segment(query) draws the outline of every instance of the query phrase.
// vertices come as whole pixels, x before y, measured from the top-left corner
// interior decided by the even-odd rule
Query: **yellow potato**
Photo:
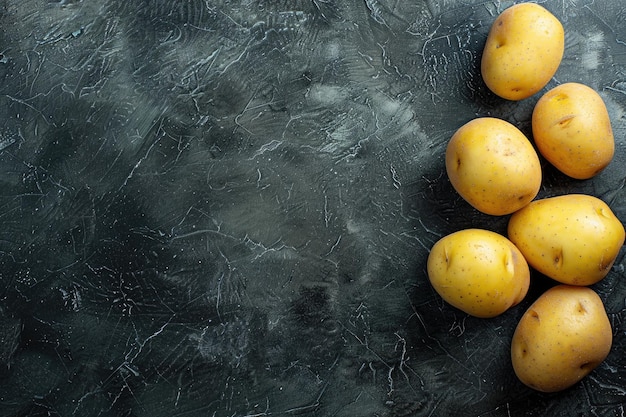
[[[543,88],[555,74],[560,64],[564,51],[564,33],[563,26],[557,18],[543,7],[534,3],[520,3],[505,10],[498,16],[492,25],[485,44],[481,62],[481,71],[483,79],[490,90],[500,97],[511,100],[520,100],[531,96]]]
[[[504,215],[512,213],[528,204],[538,193],[542,178],[540,162],[537,153],[530,142],[522,132],[510,123],[496,118],[482,117],[470,121],[457,130],[447,145],[445,160],[447,174],[455,190],[471,205],[481,212],[492,215]]]
[[[598,93],[588,86],[577,83],[566,83],[552,89],[542,96],[535,106],[532,116],[532,129],[535,142],[539,151],[549,162],[566,175],[578,179],[587,179],[593,177],[605,168],[613,158],[615,145],[609,115],[604,102]]]
[[[491,231],[480,229],[466,229],[448,235],[439,240],[431,249],[427,262],[428,277],[433,287],[446,302],[470,315],[484,318],[495,317],[521,301],[525,296],[529,287],[530,274],[528,264],[518,249],[506,237]]]
[[[534,201],[511,216],[508,226],[508,237],[522,252],[530,266],[559,282],[574,285],[590,285],[596,283],[608,274],[624,242],[625,236],[625,228],[606,203],[594,196],[579,194],[569,194]]]
[[[612,343],[612,329],[600,297],[591,288],[563,285],[557,285],[540,296],[523,315],[513,335],[511,346],[511,357],[514,370],[519,379],[528,386],[538,391],[549,392],[561,391],[575,384],[591,372],[608,356]]]

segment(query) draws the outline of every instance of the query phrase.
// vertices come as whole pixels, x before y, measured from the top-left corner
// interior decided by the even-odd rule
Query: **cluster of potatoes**
[[[600,173],[612,160],[615,146],[608,112],[602,98],[593,89],[578,83],[565,83],[547,92],[538,100],[532,114],[532,131],[534,144],[515,126],[501,119],[485,117],[472,120],[458,129],[448,143],[445,158],[446,170],[452,186],[468,203],[481,212],[496,216],[510,215],[506,237],[496,232],[480,229],[464,229],[441,238],[431,249],[427,263],[427,272],[432,286],[446,302],[470,315],[483,318],[496,317],[521,302],[528,292],[532,268],[556,281],[555,285],[541,295],[521,317],[511,341],[511,359],[515,373],[524,384],[539,391],[552,392],[563,390],[580,381],[607,357],[612,345],[612,330],[602,300],[589,286],[598,282],[608,274],[624,243],[625,228],[606,203],[593,195],[569,194],[536,200],[542,180],[541,163],[537,152],[564,174],[575,179],[588,179]],[[534,3],[521,3],[508,8],[497,17],[489,32],[481,62],[481,72],[487,87],[497,95],[508,100],[522,100],[535,94],[545,87],[559,67],[564,51],[564,32],[560,21],[546,9]]]

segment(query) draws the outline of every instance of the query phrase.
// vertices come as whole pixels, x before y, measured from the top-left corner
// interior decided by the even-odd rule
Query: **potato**
[[[484,318],[495,317],[521,301],[528,291],[530,277],[529,266],[520,252],[506,237],[491,231],[480,229],[465,229],[448,235],[442,238],[432,247],[427,262],[427,273],[432,286],[445,301],[470,315]]]
[[[488,34],[481,61],[481,71],[484,82],[490,90],[500,97],[511,100],[519,100],[527,98],[541,90],[555,74],[561,62],[564,51],[564,30],[559,20],[546,9],[536,3],[520,3],[512,6],[502,12],[493,23]]]
[[[551,278],[565,284],[578,285],[590,285],[596,283],[607,275],[625,241],[625,228],[606,203],[593,196],[581,194],[569,194],[534,201],[511,216],[508,225],[508,238],[520,249],[530,266]]]
[[[532,128],[534,140],[539,151],[549,162],[566,175],[578,179],[588,179],[602,171],[612,160],[615,149],[615,144],[608,112],[603,100],[597,92],[588,86],[577,83],[565,83],[550,90],[539,99],[533,111],[532,118]]]
[[[566,389],[581,380],[602,362],[609,354],[612,343],[612,329],[600,297],[591,288],[563,285],[558,285],[544,292],[525,312],[517,326],[511,342],[511,357],[514,370],[518,378],[526,385],[536,390],[546,392],[554,392]]]
[[[506,121],[489,117],[482,117],[470,121],[457,130],[448,143],[445,158],[446,171],[454,188],[468,203],[481,212],[492,215],[504,215],[512,213],[528,204],[538,193],[541,183],[542,174],[538,155],[531,143],[521,131]]]

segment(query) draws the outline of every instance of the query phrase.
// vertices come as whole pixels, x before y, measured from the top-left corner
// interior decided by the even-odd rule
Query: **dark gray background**
[[[524,387],[514,376],[509,359],[510,339],[519,317],[534,298],[553,283],[535,273],[528,298],[519,306],[492,320],[471,318],[442,302],[428,282],[424,266],[430,246],[445,234],[470,226],[505,232],[507,218],[479,214],[456,195],[445,174],[443,155],[448,138],[460,125],[479,115],[505,118],[530,135],[530,114],[538,96],[514,104],[488,93],[479,74],[480,55],[491,21],[512,2],[461,0],[268,1],[152,0],[0,0],[0,416],[449,416],[623,415],[625,394],[626,288],[623,250],[609,276],[594,287],[604,300],[614,331],[614,346],[607,360],[584,381],[559,394],[540,394]],[[626,9],[622,1],[563,0],[544,3],[563,23],[567,42],[562,65],[548,87],[573,80],[594,87],[607,102],[617,144],[615,160],[593,180],[575,182],[546,165],[540,197],[573,192],[591,193],[605,200],[622,220],[626,219],[626,118]]]

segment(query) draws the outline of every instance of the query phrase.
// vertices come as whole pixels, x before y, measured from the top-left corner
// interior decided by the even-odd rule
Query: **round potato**
[[[504,215],[512,213],[528,204],[538,193],[541,183],[542,173],[538,155],[531,143],[521,131],[511,124],[503,120],[489,117],[482,117],[470,121],[457,130],[448,143],[445,156],[446,171],[454,188],[468,203],[481,212],[492,215]]]
[[[532,128],[534,140],[539,151],[549,162],[566,175],[578,179],[588,179],[602,171],[611,161],[614,155],[615,144],[608,112],[604,102],[598,93],[588,86],[577,83],[565,83],[552,89],[542,96],[535,106],[532,116]]]
[[[511,357],[514,370],[519,379],[526,385],[538,391],[549,392],[561,391],[577,383],[599,365],[609,354],[612,344],[612,329],[603,304],[599,296],[591,288],[563,285],[557,285],[540,296],[523,315],[515,330],[511,345]]]
[[[570,194],[534,201],[511,216],[508,225],[508,237],[521,251],[529,264],[538,271],[564,284],[579,285],[590,285],[599,281],[607,275],[625,241],[625,228],[606,203],[594,196],[579,194]]]
[[[433,287],[445,301],[470,315],[484,318],[495,317],[521,301],[528,292],[530,277],[529,266],[520,251],[505,237],[492,231],[480,229],[465,229],[443,237],[431,249],[427,262],[428,277]]]
[[[559,20],[545,8],[535,3],[521,3],[512,6],[503,11],[492,24],[485,45],[481,61],[481,71],[484,82],[490,90],[500,97],[511,100],[519,100],[527,98],[541,90],[555,74],[561,62],[564,51],[564,30]]]

